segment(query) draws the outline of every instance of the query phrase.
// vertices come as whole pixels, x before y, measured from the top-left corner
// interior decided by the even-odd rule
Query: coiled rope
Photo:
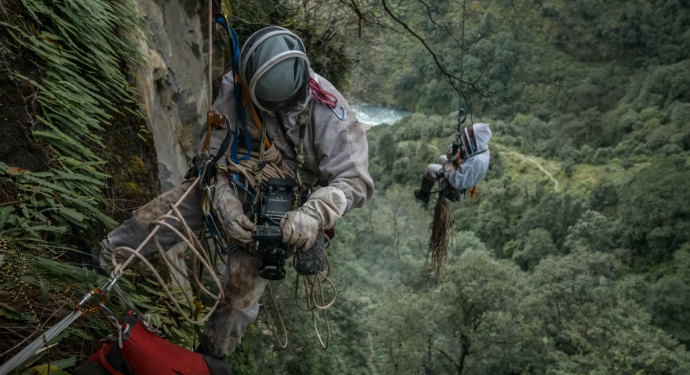
[[[276,147],[270,147],[263,152],[263,161],[265,164],[261,172],[263,181],[272,178],[283,178],[290,179],[294,178],[294,171],[289,168],[282,169],[280,166],[282,162],[281,154]],[[260,152],[252,151],[248,159],[242,160],[237,163],[228,158],[228,171],[243,175],[248,186],[258,192],[257,185],[254,178],[255,176],[254,168],[260,163]],[[244,153],[246,154],[246,149],[243,149]]]
[[[324,250],[324,255],[326,263],[326,271],[313,276],[301,275],[297,274],[295,283],[294,298],[299,309],[312,313],[312,326],[323,349],[327,349],[329,345],[331,333],[327,312],[327,309],[331,307],[335,302],[337,298],[337,290],[330,277],[331,268],[329,259],[326,251],[330,246],[330,239],[327,235],[323,237],[327,240],[327,244]],[[316,310],[321,310],[326,329],[326,341],[325,344],[316,325]],[[306,307],[302,306],[299,301],[299,292],[300,276],[302,276],[302,280],[305,290]],[[324,283],[329,284],[334,297],[326,304],[324,292]],[[296,261],[293,256],[293,268]]]
[[[185,314],[183,310],[162,278],[155,268],[140,252],[142,245],[135,250],[125,246],[118,247],[112,250],[111,260],[116,267],[113,274],[124,268],[135,257],[142,261],[150,270],[174,305],[181,316],[189,323],[193,325],[205,322],[215,310],[223,297],[223,286],[215,271],[212,261],[200,241],[194,234],[192,230],[186,223],[177,206],[196,185],[192,184],[190,188],[176,204],[171,204],[169,213],[160,217],[149,225],[150,235],[161,227],[165,227],[172,231],[176,236],[184,242],[191,251],[195,262],[201,263],[202,267],[207,270],[218,289],[218,293],[214,294],[202,285],[197,272],[193,272],[196,284],[203,293],[215,301],[209,312],[201,319],[192,318],[192,314]],[[169,269],[174,269],[190,281],[172,261],[155,236],[153,238],[156,248]],[[118,264],[116,255],[121,252],[132,254],[124,264]],[[190,307],[195,305],[186,291],[184,295]],[[185,234],[177,230],[171,223],[166,220],[178,223]],[[172,278],[179,287],[183,287],[176,278]],[[144,244],[149,242],[145,240]]]

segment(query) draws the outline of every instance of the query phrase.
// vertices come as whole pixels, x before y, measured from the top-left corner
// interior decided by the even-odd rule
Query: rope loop
[[[223,290],[223,284],[214,271],[213,263],[199,239],[195,236],[193,231],[187,224],[178,208],[179,204],[184,200],[193,189],[197,188],[198,178],[175,204],[170,203],[170,211],[149,224],[149,235],[136,250],[125,246],[114,248],[111,255],[111,263],[115,266],[112,275],[119,275],[136,257],[149,268],[163,290],[184,320],[193,325],[200,324],[208,320],[224,297]],[[194,312],[186,314],[156,269],[140,252],[152,239],[158,252],[168,268],[177,270],[185,278],[190,281],[189,277],[185,276],[170,258],[154,234],[161,228],[166,228],[176,235],[191,251],[195,262],[200,263],[203,268],[207,270],[218,290],[215,294],[207,289],[199,278],[198,273],[194,272],[194,281],[199,287],[201,292],[215,301],[209,312],[201,319],[193,318]],[[173,282],[181,289],[190,309],[194,307],[194,303],[177,278],[173,278]],[[124,263],[118,264],[117,253],[127,253],[131,254]],[[174,224],[179,225],[179,231]]]
[[[284,349],[287,347],[288,341],[288,334],[282,317],[274,299],[272,289],[269,281],[267,284],[267,288],[269,292],[269,298],[273,306],[276,311],[279,321],[281,325],[284,336],[283,342],[282,343],[278,335],[277,329],[269,312],[267,305],[264,301],[262,296],[260,300],[260,304],[264,309],[266,313],[268,321],[271,326],[275,337],[280,347]]]

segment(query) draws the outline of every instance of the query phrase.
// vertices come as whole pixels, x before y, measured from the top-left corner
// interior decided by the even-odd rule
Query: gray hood
[[[489,127],[489,124],[483,123],[477,123],[473,125],[474,135],[477,142],[478,151],[480,152],[488,149],[488,143],[492,135],[492,133]]]

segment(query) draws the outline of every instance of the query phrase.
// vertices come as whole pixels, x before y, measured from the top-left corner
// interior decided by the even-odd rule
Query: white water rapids
[[[411,114],[410,112],[393,109],[383,108],[367,104],[359,104],[351,106],[360,123],[365,125],[374,126],[382,124],[392,124],[401,119]]]

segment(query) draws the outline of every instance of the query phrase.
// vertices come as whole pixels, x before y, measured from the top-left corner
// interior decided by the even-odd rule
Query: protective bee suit
[[[267,144],[267,153],[273,153],[264,169],[290,175],[297,165],[300,141],[298,120],[308,116],[303,142],[301,179],[306,186],[313,186],[317,180],[327,180],[327,186],[319,189],[298,209],[287,213],[280,222],[283,241],[303,249],[310,248],[318,231],[333,227],[338,219],[353,209],[364,205],[373,196],[374,186],[368,172],[368,147],[365,135],[348,103],[332,84],[311,70],[302,41],[290,31],[277,27],[267,27],[249,37],[240,52],[240,72],[230,72],[224,76],[219,94],[212,108],[229,118],[230,123],[211,130],[208,153],[217,154],[228,131],[239,139],[242,147],[237,154],[238,160],[251,147],[253,156],[262,143]],[[239,344],[248,324],[255,320],[259,310],[258,302],[268,281],[257,275],[262,259],[250,255],[244,247],[230,253],[225,277],[224,300],[208,321],[203,334],[211,356],[222,357],[232,352]],[[136,248],[148,234],[147,226],[154,220],[168,211],[170,203],[175,203],[193,180],[187,180],[176,188],[163,194],[135,212],[133,217],[112,232],[102,241],[101,262],[106,265],[111,264],[112,249],[122,245]],[[221,174],[212,192],[212,204],[219,217],[221,229],[237,242],[252,244],[251,230],[255,224],[243,213],[244,193]],[[202,230],[201,190],[195,188],[193,194],[178,207],[190,226],[197,234]],[[237,117],[235,87],[236,76],[240,76],[266,133],[265,141],[247,102],[243,103],[246,115],[246,128]],[[161,228],[155,237],[166,250],[180,241],[170,229]],[[219,167],[238,168],[243,162],[230,160],[234,150],[230,149],[218,163]],[[324,96],[338,101],[335,107],[324,103]],[[156,249],[150,243],[142,252],[147,255]],[[246,173],[247,182],[251,182],[250,173]]]
[[[435,181],[443,177],[447,178],[451,187],[457,190],[464,190],[473,187],[483,180],[488,170],[490,162],[490,152],[488,148],[488,143],[492,134],[488,124],[482,123],[478,123],[465,130],[465,135],[461,138],[462,148],[462,155],[461,162],[457,170],[453,167],[453,162],[457,156],[452,154],[453,145],[449,146],[447,154],[439,156],[439,164],[429,164],[425,170],[421,188],[415,191],[415,197],[423,201],[428,202],[430,197],[430,193]]]

